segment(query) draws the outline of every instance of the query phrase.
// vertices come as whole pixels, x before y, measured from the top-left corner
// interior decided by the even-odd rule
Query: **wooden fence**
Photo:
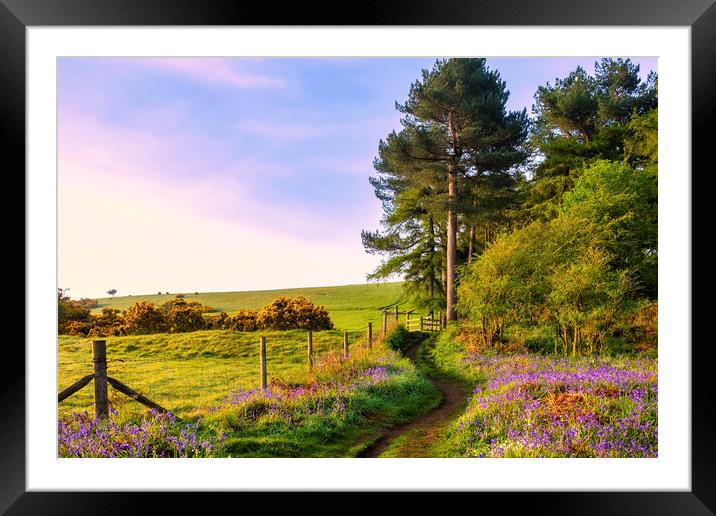
[[[132,398],[150,408],[155,409],[161,412],[167,412],[166,409],[127,386],[118,380],[108,376],[107,371],[106,340],[96,340],[92,342],[93,360],[93,373],[80,379],[58,394],[58,404],[80,390],[94,380],[94,410],[96,418],[105,417],[109,414],[108,389],[108,383],[118,391]]]
[[[108,384],[119,392],[150,408],[163,412],[168,412],[165,408],[116,379],[108,376],[106,345],[106,340],[94,340],[92,344],[93,359],[92,357],[93,373],[79,379],[58,394],[58,403],[75,394],[94,380],[94,413],[97,418],[105,417],[109,414]],[[397,305],[393,311],[383,311],[383,322],[382,333],[376,338],[373,333],[372,322],[368,322],[364,347],[369,349],[384,339],[389,331],[398,324],[400,315],[406,315],[405,326],[410,331],[438,331],[444,327],[444,319],[442,315],[436,320],[431,313],[426,317],[410,318],[415,309],[399,312]],[[268,378],[266,336],[259,336],[259,380],[261,388],[266,389],[268,385]],[[307,364],[309,372],[316,365],[316,355],[313,345],[313,330],[307,330]],[[342,358],[348,358],[350,345],[348,332],[344,331],[342,337],[342,345],[341,354]],[[389,312],[394,316],[389,325],[388,316]]]
[[[406,322],[406,328],[410,331],[433,332],[439,331],[445,328],[446,321],[444,316],[441,312],[437,318],[436,318],[431,314],[427,316],[414,319]]]

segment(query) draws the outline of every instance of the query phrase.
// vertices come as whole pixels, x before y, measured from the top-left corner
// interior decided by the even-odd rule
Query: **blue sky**
[[[435,58],[292,58],[240,59],[216,58],[61,58],[58,67],[59,171],[59,286],[69,288],[72,297],[99,296],[112,287],[121,295],[171,291],[218,291],[362,283],[380,258],[365,254],[360,243],[360,229],[378,229],[382,210],[368,182],[379,140],[400,127],[395,102],[405,101],[410,85]],[[507,108],[530,110],[536,87],[565,76],[579,64],[592,73],[595,58],[488,58],[488,67],[499,70],[511,93]],[[656,67],[656,58],[631,58],[640,65],[643,77]],[[90,260],[98,247],[103,249],[103,260]]]

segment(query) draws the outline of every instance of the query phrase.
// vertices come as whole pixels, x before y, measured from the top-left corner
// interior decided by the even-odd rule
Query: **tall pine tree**
[[[431,253],[439,240],[435,231],[444,222],[445,257],[444,264],[446,313],[449,321],[455,318],[458,216],[490,208],[490,203],[478,203],[477,190],[490,191],[485,187],[505,184],[506,172],[525,159],[526,153],[522,146],[526,139],[528,122],[526,111],[508,112],[505,107],[509,93],[498,72],[489,70],[484,59],[460,59],[437,60],[432,70],[422,70],[422,77],[411,85],[408,100],[403,104],[396,103],[396,108],[405,115],[401,120],[403,130],[391,134],[379,144],[379,156],[375,164],[379,176],[370,180],[384,204],[383,232],[363,232],[363,243],[368,251],[386,253],[392,256],[373,273],[381,277],[390,272],[404,272],[415,271],[420,281],[435,282],[437,274],[433,266],[440,263]],[[429,264],[429,272],[418,273],[421,262]],[[432,258],[425,262],[425,253]],[[411,274],[405,277],[411,284]]]

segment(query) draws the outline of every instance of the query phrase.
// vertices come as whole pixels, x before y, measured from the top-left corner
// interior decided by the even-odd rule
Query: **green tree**
[[[67,293],[68,289],[58,288],[58,329],[59,333],[64,333],[68,323],[72,321],[83,322],[88,322],[90,315],[90,309],[86,308],[76,301],[70,299],[70,297]]]
[[[426,169],[402,171],[401,162],[394,163],[395,139],[401,135],[390,135],[387,142],[381,142],[379,148],[380,159],[376,159],[375,166],[381,173],[380,177],[370,179],[378,197],[382,200],[385,214],[382,220],[383,232],[362,231],[362,243],[369,254],[381,253],[388,256],[367,279],[378,279],[400,274],[406,279],[406,291],[420,307],[434,310],[441,309],[445,304],[444,286],[441,279],[445,264],[444,224],[435,218],[442,216],[436,200],[440,195],[441,184]]]
[[[571,216],[592,221],[605,236],[603,247],[611,256],[610,266],[615,270],[633,270],[638,292],[656,300],[658,293],[657,283],[658,269],[658,188],[656,167],[648,166],[635,169],[626,164],[598,161],[585,169],[572,190],[565,195],[562,211]]]
[[[533,173],[530,196],[526,205],[532,218],[549,219],[555,217],[565,192],[571,189],[584,167],[595,160],[623,161],[629,153],[629,141],[638,131],[634,119],[653,111],[657,106],[657,75],[651,72],[646,81],[640,81],[639,66],[626,59],[603,59],[595,64],[595,74],[591,77],[581,66],[562,79],[557,79],[554,85],[539,86],[533,108],[536,119],[531,139],[533,146],[537,149],[539,162]]]
[[[572,190],[567,193],[556,217],[548,221],[534,221],[517,230],[501,236],[480,256],[461,271],[459,311],[478,326],[486,346],[501,340],[506,326],[552,325],[556,348],[572,354],[601,351],[607,337],[618,331],[623,323],[629,325],[644,295],[656,299],[657,259],[657,227],[656,178],[651,167],[633,168],[624,163],[597,161],[584,170]]]
[[[422,70],[422,77],[411,85],[407,102],[403,104],[396,103],[396,108],[405,115],[401,120],[404,129],[380,142],[376,168],[379,174],[385,174],[385,181],[372,181],[388,212],[383,221],[389,241],[382,240],[379,232],[364,234],[364,244],[371,251],[393,253],[391,258],[379,273],[396,270],[396,265],[414,264],[414,256],[431,264],[435,263],[430,253],[436,246],[429,233],[444,220],[445,248],[445,282],[446,312],[449,320],[455,319],[458,215],[469,210],[475,211],[474,197],[466,193],[490,181],[493,175],[502,174],[525,159],[526,153],[522,146],[526,138],[528,124],[526,111],[509,113],[505,107],[509,93],[498,72],[489,70],[484,59],[450,59],[437,61],[431,70]],[[407,198],[422,210],[419,217],[408,208],[401,212],[404,191],[413,191]],[[407,242],[421,242],[405,250],[406,255],[421,250],[410,257],[398,257]],[[424,276],[427,282],[434,282],[436,276],[433,272]],[[423,237],[415,240],[416,232]],[[402,216],[390,217],[400,212]]]

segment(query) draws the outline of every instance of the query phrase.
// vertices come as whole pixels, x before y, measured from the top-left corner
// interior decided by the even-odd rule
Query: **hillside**
[[[403,282],[391,282],[341,286],[297,288],[287,289],[234,292],[213,292],[205,293],[183,292],[187,301],[197,302],[213,307],[216,313],[223,311],[230,314],[240,309],[257,309],[269,303],[278,296],[295,296],[302,295],[317,304],[326,306],[337,329],[352,331],[365,328],[368,321],[379,324],[381,316],[381,310],[403,302],[402,290]],[[142,301],[160,304],[175,298],[176,293],[129,296],[118,296],[114,298],[98,298],[99,305],[92,313],[97,313],[106,307],[124,310],[133,304]]]

